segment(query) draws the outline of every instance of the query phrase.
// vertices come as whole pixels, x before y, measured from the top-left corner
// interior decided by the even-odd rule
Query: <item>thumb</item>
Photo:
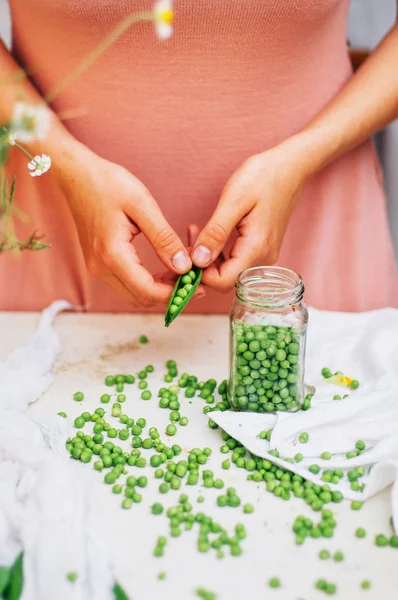
[[[219,205],[211,218],[200,233],[196,240],[191,256],[193,261],[196,266],[204,268],[210,265],[218,256],[222,251],[229,237],[236,226],[246,213],[242,205],[239,208],[239,203],[223,203]]]
[[[157,255],[167,268],[179,274],[185,273],[191,269],[192,265],[191,259],[187,251],[180,238],[168,223],[155,200],[151,197],[150,201],[145,203],[145,207],[140,211],[138,216],[134,215],[134,221],[138,226],[153,247]]]

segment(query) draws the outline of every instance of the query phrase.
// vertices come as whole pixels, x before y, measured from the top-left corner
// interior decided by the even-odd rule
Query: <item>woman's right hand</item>
[[[101,158],[85,148],[76,168],[66,170],[66,176],[59,168],[61,188],[68,200],[77,228],[88,270],[101,279],[135,307],[147,307],[168,302],[173,285],[164,283],[165,277],[155,277],[144,268],[134,247],[134,238],[142,231],[168,270],[178,274],[185,273],[193,266],[190,257],[181,240],[167,222],[156,202],[146,187],[135,177],[124,168]]]

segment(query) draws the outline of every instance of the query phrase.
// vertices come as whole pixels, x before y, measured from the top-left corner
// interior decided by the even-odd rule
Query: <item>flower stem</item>
[[[14,145],[17,147],[21,150],[36,164],[37,164],[32,154],[16,141],[15,140]]]
[[[74,81],[96,61],[102,53],[106,51],[109,47],[119,39],[123,33],[127,31],[131,25],[143,21],[150,21],[154,20],[154,12],[142,12],[140,13],[131,14],[118,24],[116,28],[97,46],[93,52],[89,54],[75,70],[70,73],[55,87],[53,91],[46,96],[46,102],[51,103],[56,96]]]

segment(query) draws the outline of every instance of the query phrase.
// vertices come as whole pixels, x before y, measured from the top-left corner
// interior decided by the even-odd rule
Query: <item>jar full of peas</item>
[[[296,411],[301,407],[304,397],[304,367],[308,310],[303,300],[304,292],[304,285],[300,276],[292,270],[273,266],[249,268],[240,274],[236,286],[236,297],[233,303],[230,318],[230,373],[228,391],[229,404],[233,410],[259,412]]]

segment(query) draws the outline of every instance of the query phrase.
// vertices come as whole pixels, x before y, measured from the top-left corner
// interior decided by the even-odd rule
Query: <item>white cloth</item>
[[[10,566],[20,552],[24,551],[24,585],[22,600],[109,600],[113,598],[112,589],[113,583],[106,543],[102,528],[97,525],[101,522],[96,491],[97,481],[90,471],[70,459],[65,449],[65,441],[68,435],[66,420],[57,416],[40,421],[29,418],[24,412],[30,403],[38,399],[47,389],[52,381],[51,368],[61,348],[52,326],[53,319],[59,311],[71,308],[67,302],[60,300],[44,311],[38,329],[26,345],[12,353],[0,366],[0,565]],[[68,572],[76,572],[79,577],[74,584],[65,578]]]
[[[323,470],[340,468],[346,471],[362,465],[367,472],[360,482],[366,484],[363,492],[352,491],[347,477],[341,479],[339,485],[330,484],[331,489],[340,490],[347,499],[365,500],[393,482],[392,503],[394,522],[398,522],[398,310],[386,309],[356,314],[326,312],[310,309],[306,366],[306,382],[316,388],[311,410],[273,415],[226,411],[209,413],[213,420],[254,454],[268,459],[318,484],[324,484],[320,478]],[[328,383],[321,376],[322,367],[328,367],[332,372],[339,371],[360,381],[360,387],[354,391]],[[292,458],[298,453],[304,454],[303,462],[292,464],[269,454],[269,449],[277,449],[281,457]],[[346,453],[355,449],[356,440],[363,440],[367,450],[356,458],[346,459]],[[274,427],[270,442],[258,438],[259,432]],[[318,476],[307,471],[311,464],[318,464],[322,469]],[[300,432],[308,432],[309,443],[299,443]],[[320,455],[324,450],[334,454],[331,460],[321,460]],[[332,399],[336,393],[342,396],[347,393],[349,397],[341,401]]]

